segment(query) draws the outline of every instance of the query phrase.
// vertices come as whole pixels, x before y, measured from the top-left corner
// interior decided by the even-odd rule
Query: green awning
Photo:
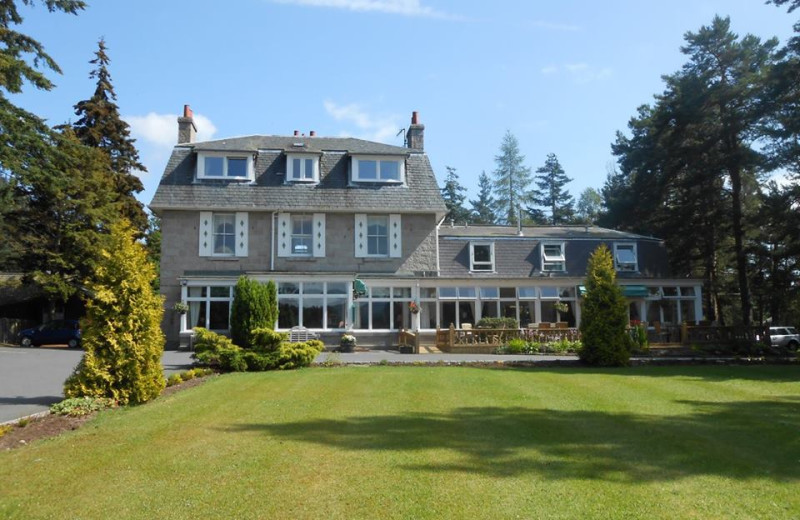
[[[638,285],[625,285],[621,286],[624,296],[629,297],[647,297],[649,294],[648,288],[644,286]]]
[[[624,296],[632,298],[646,297],[649,295],[649,291],[646,286],[638,285],[622,285],[621,288]],[[587,293],[585,285],[578,285],[578,292],[579,296],[583,296]]]
[[[353,282],[353,291],[354,297],[366,296],[367,292],[367,288],[365,283],[361,280],[356,278]]]

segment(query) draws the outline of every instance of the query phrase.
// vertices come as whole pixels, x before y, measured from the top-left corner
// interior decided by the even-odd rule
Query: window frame
[[[639,272],[638,265],[638,251],[636,242],[615,242],[613,246],[614,264],[615,270],[616,272],[631,273],[635,273]],[[623,264],[620,263],[617,255],[619,250],[624,248],[630,248],[634,258],[632,269],[625,268],[621,268]],[[623,265],[630,265],[632,264],[627,263]]]
[[[254,176],[253,173],[253,159],[252,154],[244,152],[199,152],[197,160],[197,180],[222,180],[245,181],[252,181]],[[246,160],[246,174],[243,176],[229,176],[229,161],[232,159]],[[222,175],[210,175],[206,174],[206,159],[211,158],[221,158],[223,167]]]
[[[469,252],[470,256],[470,272],[481,273],[495,273],[495,242],[489,242],[481,241],[479,242],[470,242]],[[475,251],[476,247],[485,247],[488,246],[490,259],[489,261],[475,261]],[[480,269],[481,266],[488,266],[488,269]]]
[[[219,257],[236,257],[236,213],[213,212],[212,217],[212,256]],[[217,237],[233,236],[233,250],[229,253],[217,253]],[[230,218],[233,229],[231,233],[217,233],[217,219],[223,217]],[[224,238],[223,240],[223,246],[224,244]]]
[[[374,258],[386,258],[390,256],[390,247],[391,245],[389,239],[390,234],[389,230],[390,226],[390,220],[389,215],[378,215],[368,214],[366,217],[366,241],[367,249],[366,256]],[[376,238],[380,239],[382,237],[384,238],[386,246],[386,253],[370,253],[370,238]],[[384,227],[385,231],[385,235],[370,235],[370,221],[374,219],[382,219],[385,223]]]
[[[295,257],[308,258],[313,257],[314,251],[314,219],[312,214],[292,213],[290,217],[291,232],[290,239],[290,256]],[[294,249],[294,241],[296,237],[308,239],[308,250],[304,253],[297,253]],[[295,234],[295,220],[308,220],[310,233],[306,234]]]
[[[566,272],[566,265],[565,242],[541,242],[541,268],[542,272]],[[551,259],[548,258],[553,255],[547,255],[546,252],[547,247],[551,247],[557,245],[560,249],[560,255]]]
[[[286,159],[286,181],[290,183],[319,183],[319,169],[320,159],[318,155],[314,154],[287,154]],[[300,174],[295,172],[294,163],[295,159],[300,161]],[[311,176],[307,176],[307,161],[311,160],[312,169]]]
[[[405,158],[396,156],[353,156],[351,166],[351,181],[355,183],[369,183],[392,184],[405,184]],[[360,163],[363,161],[374,161],[376,164],[376,177],[373,179],[366,179],[361,177],[360,172]],[[394,179],[384,179],[381,175],[381,164],[389,162],[397,163],[398,169],[398,178]]]

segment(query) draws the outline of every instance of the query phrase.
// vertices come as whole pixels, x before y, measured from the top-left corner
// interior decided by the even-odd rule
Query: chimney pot
[[[408,148],[424,151],[424,125],[419,123],[419,116],[417,111],[413,111],[412,114],[411,124],[408,129],[406,135],[406,144]]]
[[[313,130],[310,131],[310,136],[313,137],[315,137],[316,136],[316,132]]]
[[[197,130],[196,126],[193,121],[193,113],[189,105],[185,104],[183,111],[183,116],[178,118],[178,144],[193,143],[195,142]]]
[[[294,136],[299,136],[300,134],[299,130],[294,130]]]

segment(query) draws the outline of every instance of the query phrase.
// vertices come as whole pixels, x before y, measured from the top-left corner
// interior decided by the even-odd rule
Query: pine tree
[[[0,3],[0,237],[0,270],[25,270],[19,258],[19,250],[12,245],[9,239],[20,234],[8,219],[9,213],[22,211],[23,207],[28,201],[19,199],[16,192],[18,186],[25,183],[24,174],[29,171],[37,172],[47,168],[49,160],[48,152],[53,138],[51,129],[38,117],[14,105],[7,95],[21,93],[26,82],[31,84],[36,89],[48,91],[53,88],[53,84],[40,69],[47,69],[60,74],[61,70],[53,59],[45,51],[41,43],[14,28],[23,22],[17,2],[10,0]],[[47,0],[46,5],[50,12],[61,11],[68,14],[76,14],[85,8],[85,2],[77,0]],[[22,0],[23,6],[32,4],[31,0]]]
[[[78,121],[74,123],[73,127],[78,137],[85,145],[103,150],[110,157],[110,171],[117,194],[117,199],[123,216],[130,220],[135,229],[142,235],[147,231],[148,221],[142,205],[134,196],[143,190],[142,182],[134,172],[146,172],[145,166],[140,163],[134,139],[130,137],[130,127],[120,116],[115,93],[108,68],[110,61],[104,39],[98,40],[98,49],[95,53],[96,58],[89,62],[97,67],[90,72],[90,78],[96,79],[96,88],[91,98],[79,102],[74,106]]]
[[[110,224],[119,218],[117,208],[113,201],[114,193],[107,174],[108,158],[100,151],[80,144],[70,130],[66,129],[63,134],[53,134],[51,144],[40,149],[43,155],[29,162],[23,174],[14,176],[12,192],[17,204],[5,214],[5,222],[14,231],[3,239],[11,250],[16,264],[25,273],[27,280],[36,282],[53,299],[64,301],[77,292],[92,275],[98,256],[98,247],[103,241]]]
[[[464,207],[466,189],[461,185],[455,168],[446,165],[447,175],[444,185],[440,190],[446,206],[448,210],[446,220],[458,223],[469,223],[471,220],[471,212]]]
[[[495,202],[492,196],[492,184],[491,180],[484,170],[479,177],[478,187],[479,187],[478,199],[469,201],[472,207],[472,222],[478,224],[496,224]]]
[[[531,172],[529,167],[524,166],[525,156],[520,153],[518,141],[514,135],[507,131],[501,144],[499,155],[495,156],[497,167],[494,173],[493,192],[495,200],[495,208],[498,215],[502,215],[501,219],[505,224],[512,225],[516,224],[519,218],[518,212],[521,205],[529,203],[531,199],[528,189],[531,182]]]
[[[532,191],[532,203],[549,210],[550,216],[548,220],[551,225],[569,224],[574,218],[574,199],[564,187],[568,183],[573,180],[566,175],[558,160],[556,155],[551,153],[547,157],[544,165],[536,170],[535,182],[538,187]],[[534,220],[541,219],[542,213],[535,210],[529,210]]]
[[[151,285],[155,272],[143,245],[134,238],[134,232],[127,221],[119,221],[112,226],[107,243],[101,250],[101,259],[87,288],[90,296],[87,302],[86,316],[82,323],[84,357],[65,384],[65,397],[80,397],[84,396],[112,398],[122,404],[146,402],[158,396],[165,385],[161,360],[164,344],[161,322],[163,311],[163,298],[154,292]]]
[[[616,282],[616,276],[611,253],[605,245],[601,245],[590,256],[587,269],[586,292],[581,308],[581,320],[580,329],[583,346],[579,354],[582,361],[596,366],[623,366],[628,364],[630,357],[631,340],[627,332],[628,321],[626,300]]]

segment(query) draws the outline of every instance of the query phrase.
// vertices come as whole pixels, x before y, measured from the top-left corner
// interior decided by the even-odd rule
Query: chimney
[[[296,137],[301,135],[300,134],[299,130],[294,130],[294,131],[293,135]]]
[[[184,105],[183,116],[178,118],[178,144],[195,143],[196,137],[197,129],[193,121],[193,113],[189,105]]]
[[[310,132],[310,137],[315,137],[316,135],[316,131],[312,130]]]
[[[407,147],[415,150],[424,151],[424,125],[419,124],[418,111],[413,111],[411,120],[411,124],[408,129],[406,137]]]

